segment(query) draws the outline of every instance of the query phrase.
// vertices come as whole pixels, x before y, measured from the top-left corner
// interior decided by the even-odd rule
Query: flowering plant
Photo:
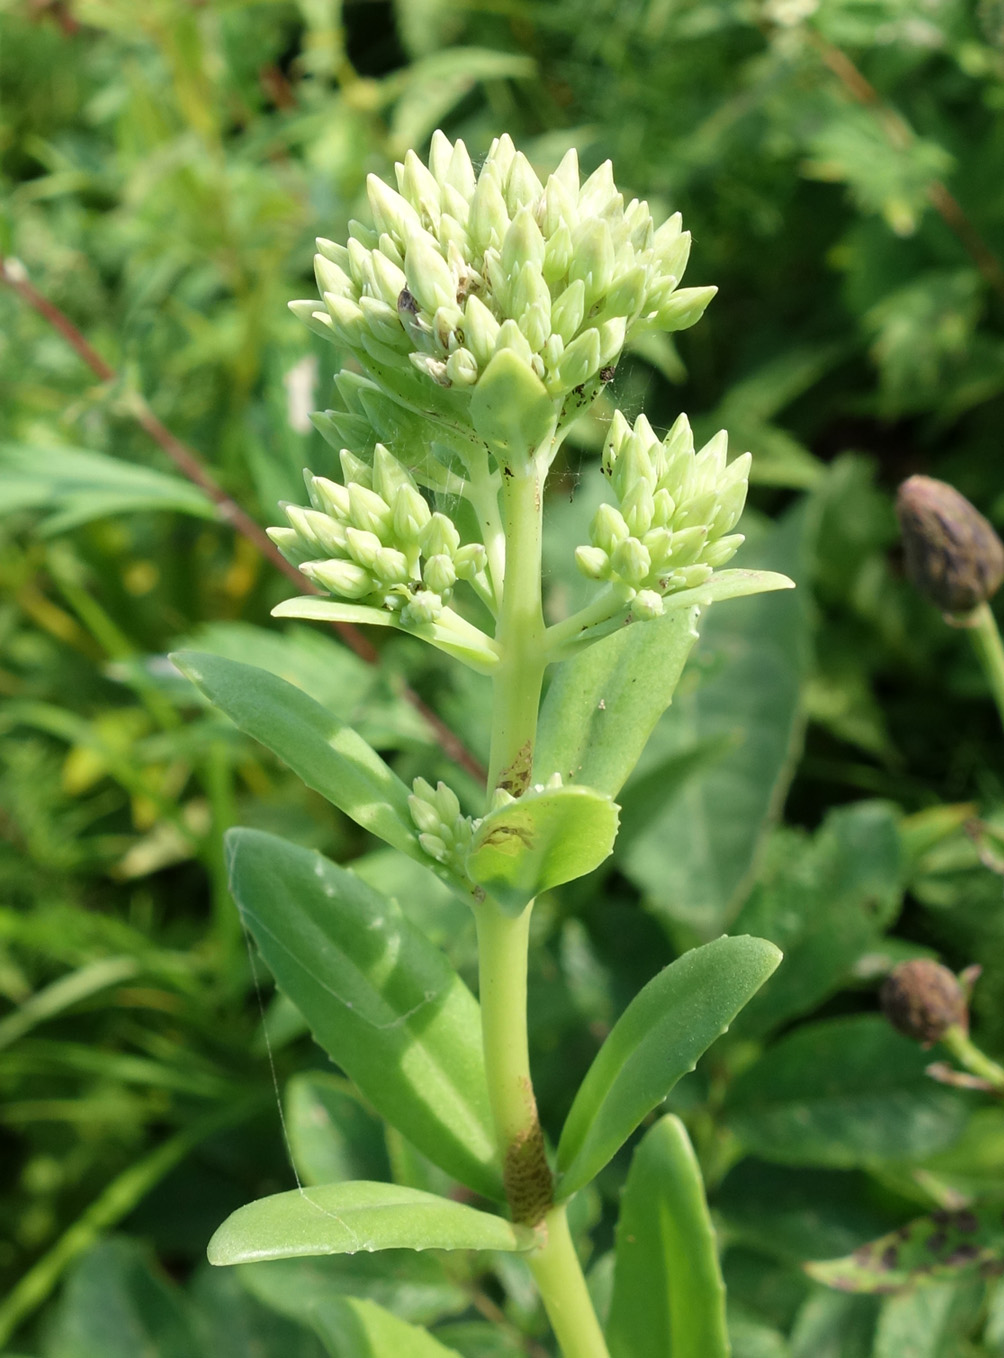
[[[371,228],[354,223],[346,247],[321,240],[315,268],[323,302],[294,302],[293,310],[355,360],[335,378],[339,404],[315,421],[339,452],[342,482],[307,474],[308,506],[289,505],[272,539],[321,593],[282,603],[276,615],[397,627],[491,679],[491,751],[484,805],[466,814],[454,789],[418,778],[410,791],[367,743],[301,692],[272,675],[219,657],[184,653],[177,662],[212,700],[351,818],[439,877],[474,912],[479,946],[479,1000],[397,905],[343,868],[267,834],[239,829],[228,836],[232,891],[263,956],[324,1047],[378,1113],[459,1187],[446,1197],[408,1183],[340,1182],[282,1193],[244,1207],[220,1227],[209,1248],[215,1263],[394,1248],[499,1251],[525,1255],[565,1358],[727,1352],[721,1280],[699,1172],[681,1122],[664,1117],[639,1142],[623,1202],[612,1297],[605,1328],[594,1310],[569,1228],[568,1208],[778,965],[779,951],[763,939],[726,936],[677,958],[636,995],[603,1043],[552,1145],[537,1115],[525,1028],[527,956],[533,899],[595,869],[611,852],[620,822],[616,798],[672,694],[708,604],[792,583],[775,574],[723,569],[743,539],[733,531],[745,501],[749,454],[727,463],[724,432],[697,451],[684,415],[661,440],[644,417],[613,416],[601,459],[612,497],[598,509],[574,560],[595,589],[580,611],[546,626],[542,609],[541,556],[547,474],[570,427],[611,380],[624,346],[648,330],[682,330],[701,316],[715,289],[679,287],[691,243],[677,215],[657,227],[645,203],[624,204],[606,163],[581,185],[574,151],[543,184],[507,136],[498,138],[477,175],[464,146],[435,134],[427,167],[411,151],[397,168],[398,191],[370,177]],[[331,1315],[331,1333],[366,1334],[367,1353],[449,1354],[441,1343],[369,1302],[340,1300]]]

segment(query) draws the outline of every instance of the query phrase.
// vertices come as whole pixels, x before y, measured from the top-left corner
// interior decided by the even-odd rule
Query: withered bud
[[[959,492],[947,483],[917,474],[900,484],[895,507],[901,527],[907,575],[920,592],[946,613],[967,613],[993,597],[1004,579],[1004,544],[988,520]]]
[[[956,1026],[968,1032],[968,1013],[965,993],[956,976],[946,967],[930,959],[915,959],[897,965],[885,979],[880,992],[880,1003],[887,1020],[900,1032],[928,1047],[942,1038],[949,1028]]]

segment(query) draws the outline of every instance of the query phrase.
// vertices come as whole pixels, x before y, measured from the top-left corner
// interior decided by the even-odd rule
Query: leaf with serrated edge
[[[447,960],[389,899],[320,855],[256,830],[231,830],[226,836],[231,888],[244,921],[280,987],[308,1021],[317,1041],[345,1071],[371,1105],[431,1160],[463,1183],[492,1198],[502,1194],[481,1044],[479,1006]]]
[[[368,1181],[351,1181],[283,1192],[251,1203],[235,1211],[214,1234],[207,1249],[210,1264],[225,1265],[304,1256],[366,1252],[388,1249],[457,1249],[519,1251],[532,1248],[536,1240],[531,1229],[514,1225],[502,1218],[436,1195],[400,1185]]]
[[[592,1064],[576,1096],[562,1132],[557,1152],[558,1200],[566,1199],[594,1178],[644,1118],[666,1096],[680,1077],[692,1069],[701,1055],[725,1031],[735,1015],[777,967],[782,953],[766,940],[744,937],[723,937],[687,953],[665,968],[637,995],[614,1026]]]

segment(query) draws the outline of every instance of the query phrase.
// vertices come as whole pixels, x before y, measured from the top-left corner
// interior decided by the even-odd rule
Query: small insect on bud
[[[880,993],[880,1005],[887,1019],[898,1031],[927,1047],[941,1039],[951,1027],[959,1027],[964,1032],[968,1030],[968,1013],[965,993],[956,976],[946,967],[929,959],[915,959],[897,965],[884,981]]]
[[[946,483],[917,474],[900,485],[895,508],[901,525],[907,575],[920,592],[946,613],[967,613],[993,597],[1004,579],[1004,545],[991,524],[962,494]]]

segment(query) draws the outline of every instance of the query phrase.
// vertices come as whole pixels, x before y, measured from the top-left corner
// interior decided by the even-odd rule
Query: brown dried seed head
[[[916,959],[897,965],[883,983],[880,994],[881,1007],[887,1019],[901,1033],[927,1046],[939,1040],[949,1028],[956,1025],[966,1031],[968,1027],[968,1012],[964,993],[955,975],[947,968],[930,959]]]
[[[896,511],[901,526],[907,574],[919,591],[945,612],[965,614],[992,597],[1004,579],[1004,545],[991,524],[962,494],[946,483],[917,474],[902,483],[897,494]]]

